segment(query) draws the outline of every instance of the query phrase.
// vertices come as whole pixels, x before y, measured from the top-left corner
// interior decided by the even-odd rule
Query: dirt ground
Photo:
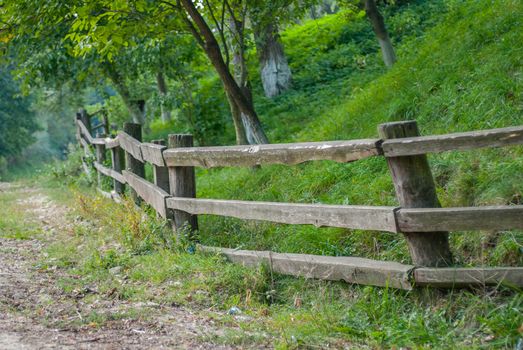
[[[210,341],[223,332],[223,325],[217,325],[212,318],[179,306],[132,302],[101,296],[94,302],[84,302],[83,298],[89,294],[97,293],[96,286],[79,291],[65,293],[56,281],[66,272],[58,270],[39,269],[37,263],[42,257],[46,245],[52,242],[52,234],[58,230],[70,230],[74,223],[67,221],[67,208],[56,204],[36,189],[11,186],[0,182],[0,191],[13,191],[20,194],[20,198],[17,202],[32,218],[40,223],[42,228],[51,238],[25,240],[0,238],[0,349],[161,349],[165,348],[200,349],[228,349],[233,347],[214,344]],[[94,311],[100,314],[105,314],[128,309],[142,311],[148,317],[133,317],[114,320],[105,323],[100,327],[80,322],[84,316]]]

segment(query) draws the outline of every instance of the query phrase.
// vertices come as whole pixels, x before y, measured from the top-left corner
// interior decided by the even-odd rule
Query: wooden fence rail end
[[[510,127],[495,129],[438,135],[411,137],[399,139],[385,140],[381,146],[386,157],[391,157],[415,155],[419,155],[429,153],[435,153],[453,150],[466,150],[489,147],[500,147],[514,145],[523,144],[523,126]]]

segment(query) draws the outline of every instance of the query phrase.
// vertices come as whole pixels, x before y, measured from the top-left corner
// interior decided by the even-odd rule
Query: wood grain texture
[[[426,155],[411,155],[413,156],[386,157],[388,166],[394,185],[396,196],[401,207],[408,208],[433,208],[440,207],[433,178]],[[449,244],[448,233],[444,231],[422,232],[411,231],[402,233],[406,239],[413,263],[418,266],[438,267],[451,265],[453,260]],[[400,139],[420,135],[416,121],[402,121],[382,124],[378,126],[379,135],[385,140],[390,139]]]
[[[98,171],[99,172],[106,176],[110,177],[118,181],[120,183],[125,185],[126,181],[125,177],[121,174],[110,168],[106,167],[101,164],[97,162],[94,162],[94,166]]]
[[[170,194],[175,197],[194,198],[196,197],[196,184],[194,167],[190,166],[173,166],[168,168]],[[172,218],[173,228],[179,239],[180,237],[180,233],[187,228],[188,228],[191,233],[198,229],[198,223],[197,216],[180,210],[171,210]],[[170,134],[168,137],[168,147],[175,149],[180,149],[187,148],[192,149],[193,143],[193,136],[189,134]]]
[[[116,147],[110,149],[113,174],[113,187],[114,191],[118,194],[123,194],[125,190],[125,185],[124,187],[125,182],[122,182],[123,176],[120,174],[125,167],[125,153],[121,147]]]
[[[95,144],[96,158],[96,162],[100,163],[98,164],[102,164],[105,162],[106,158],[106,152],[105,145],[103,144]],[[99,188],[102,188],[102,182],[103,180],[102,175],[104,175],[100,172],[98,172],[97,177],[97,183]]]
[[[163,218],[167,218],[165,200],[170,195],[160,188],[140,177],[128,171],[122,171],[123,175],[128,185],[132,187],[140,197],[158,212]]]
[[[142,159],[140,145],[142,138],[142,126],[141,124],[126,122],[123,126],[123,132],[119,133],[120,146],[125,152],[125,166],[127,171],[131,172],[141,178],[145,178],[145,167]],[[130,196],[137,206],[141,206],[141,198],[133,188],[131,187],[129,191]]]
[[[165,167],[165,162],[162,153],[167,147],[163,145],[156,144],[150,143],[141,143],[140,147],[143,160],[157,166]]]
[[[413,137],[384,141],[382,146],[385,157],[391,157],[413,155],[442,152],[453,150],[465,150],[488,147],[498,147],[523,144],[523,126],[511,127],[478,131],[455,133],[442,135]]]
[[[494,206],[474,207],[452,208],[418,208],[412,209],[402,208],[396,212],[397,220],[400,231],[405,232],[410,232],[415,231],[419,232],[442,231],[491,230],[500,230],[523,229],[523,205],[515,205],[513,206]]]
[[[169,175],[168,168],[164,166],[153,165],[153,174],[154,184],[162,189],[167,192],[170,193]],[[165,148],[166,143],[165,140],[153,140],[152,142],[153,144],[161,146]],[[163,161],[163,155],[162,158]]]
[[[268,251],[252,251],[200,246],[203,251],[223,254],[233,262],[249,266],[257,266],[263,263],[269,265],[273,271],[281,274],[326,280],[345,281],[349,283],[382,286],[411,290],[412,286],[409,278],[414,266],[401,264],[394,262],[382,261],[353,257],[338,257],[296,254],[275,253]]]
[[[118,136],[114,138],[106,138],[105,140],[105,144],[107,149],[112,149],[119,146],[119,138]]]
[[[93,138],[92,140],[92,144],[95,145],[104,145],[105,147],[107,140],[106,142],[106,138],[103,138],[99,137],[97,138]]]
[[[413,274],[416,286],[427,286],[443,288],[461,287],[490,285],[498,285],[500,284],[517,287],[523,287],[523,267],[485,267],[483,268],[416,268]]]
[[[269,221],[288,224],[310,224],[319,227],[338,227],[356,229],[375,230],[393,232],[397,232],[394,214],[394,207],[329,205],[315,204],[300,204],[244,201],[183,198],[172,197],[167,200],[167,206],[172,209],[181,210],[193,214],[208,214],[226,216],[244,219]]]
[[[87,128],[81,120],[77,119],[76,122],[80,129],[80,133],[89,144],[93,144],[93,138]]]
[[[118,136],[120,145],[120,147],[130,154],[137,160],[143,163],[143,159],[141,149],[141,142],[135,138],[123,131],[120,131]]]
[[[365,139],[362,140],[318,142],[283,144],[274,144],[235,146],[209,147],[193,147],[189,149],[168,149],[163,153],[167,166],[195,166],[206,167],[229,166],[250,166],[266,164],[298,164],[306,161],[317,160],[331,160],[339,162],[348,162],[380,154],[377,145],[378,139]]]

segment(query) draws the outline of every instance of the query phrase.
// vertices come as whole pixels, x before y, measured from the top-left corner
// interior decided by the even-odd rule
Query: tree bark
[[[279,95],[290,87],[292,78],[292,74],[286,57],[284,53],[283,45],[281,43],[277,27],[273,22],[259,25],[254,31],[256,45],[260,66],[261,78],[265,94],[269,98],[274,97]]]
[[[248,143],[257,144],[264,144],[268,143],[268,139],[264,131],[260,121],[255,111],[252,101],[247,98],[238,84],[232,75],[222,56],[219,45],[212,31],[196,8],[194,4],[191,0],[180,0],[181,4],[196,26],[199,32],[194,27],[190,28],[192,33],[200,43],[219,76],[224,86],[225,91],[234,101],[241,112],[245,117],[244,124],[245,130],[252,130],[252,139]]]
[[[227,98],[230,106],[234,127],[235,128],[236,142],[237,145],[242,145],[249,144],[246,135],[245,129],[243,123],[242,116],[241,112],[233,98],[227,93]]]
[[[387,163],[393,180],[397,198],[401,207],[406,208],[441,208],[436,192],[436,188],[426,155],[387,157]],[[453,260],[450,248],[448,232],[409,232],[404,233],[412,259],[413,263],[418,266],[439,267],[451,265]],[[390,139],[420,136],[416,121],[405,121],[381,124],[378,128],[380,137],[385,140]]]
[[[381,50],[384,62],[387,67],[391,67],[396,61],[396,57],[395,52],[393,47],[387,30],[384,21],[383,17],[379,11],[376,5],[375,0],[364,0],[364,5],[367,17],[371,24],[378,40]]]
[[[164,75],[162,71],[158,71],[158,72],[156,77],[157,81],[158,90],[161,98],[160,104],[161,114],[162,121],[165,123],[170,121],[171,119],[171,111],[166,107],[165,103],[165,99],[168,91]]]

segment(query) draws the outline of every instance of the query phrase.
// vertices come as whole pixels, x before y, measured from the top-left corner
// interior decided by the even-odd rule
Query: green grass
[[[461,3],[449,1],[435,3],[422,11],[408,8],[390,15],[395,27],[402,28],[401,23],[414,23],[401,41],[396,38],[399,61],[388,73],[380,66],[379,53],[371,50],[373,38],[363,19],[342,20],[346,14],[331,16],[289,29],[281,35],[288,48],[289,60],[300,85],[301,74],[309,78],[314,66],[330,55],[341,53],[353,41],[343,38],[357,38],[369,46],[365,67],[357,69],[351,66],[343,67],[338,80],[336,69],[330,67],[328,81],[310,82],[270,102],[258,104],[262,115],[275,141],[312,141],[377,137],[377,126],[382,122],[416,119],[424,135],[502,127],[521,124],[523,120],[522,25],[523,6],[520,1],[505,0],[496,2],[480,1]],[[312,162],[296,166],[265,166],[255,172],[249,169],[223,169],[199,170],[197,178],[198,197],[286,202],[368,205],[397,205],[391,179],[384,159],[368,159],[353,163]],[[202,217],[200,237],[205,244],[254,249],[333,255],[352,255],[406,262],[410,261],[404,240],[388,234],[338,229],[253,223],[228,218]],[[428,155],[440,200],[444,206],[471,206],[495,204],[520,204],[523,191],[523,146]],[[512,231],[496,236],[491,245],[487,236],[469,232],[453,233],[452,242],[459,265],[523,265],[523,231]],[[412,19],[417,12],[421,16],[419,20]],[[351,88],[353,82],[359,83],[358,88]],[[316,40],[326,45],[315,46]]]
[[[146,217],[130,203],[120,205],[100,197],[75,192],[74,214],[84,223],[76,226],[73,235],[61,238],[47,249],[47,255],[40,268],[61,269],[76,278],[63,278],[59,284],[67,292],[95,285],[99,294],[124,300],[183,305],[214,319],[217,324],[229,326],[225,332],[202,339],[217,344],[234,344],[255,348],[264,343],[282,349],[330,347],[381,348],[401,347],[446,349],[451,348],[512,348],[520,335],[518,330],[522,322],[523,294],[503,287],[445,291],[419,289],[411,292],[363,286],[350,286],[345,283],[310,280],[273,274],[266,266],[252,269],[228,263],[220,256],[212,254],[188,253],[184,245],[172,245],[172,232],[152,215]],[[83,324],[94,322],[98,327],[111,319],[97,313],[85,319]],[[225,314],[232,305],[242,309],[241,318]],[[139,317],[125,314],[120,317]]]
[[[32,219],[28,218],[24,211],[21,207],[20,202],[24,200],[28,196],[21,196],[10,191],[4,191],[0,190],[0,237],[11,239],[20,239],[22,240],[31,239],[41,234],[42,232],[37,222]],[[27,203],[23,205],[28,205]]]
[[[121,206],[88,194],[83,186],[74,195],[62,186],[65,179],[77,179],[67,164],[54,171],[54,180],[48,183],[57,200],[67,200],[86,224],[76,225],[75,234],[52,245],[42,266],[61,268],[81,278],[61,280],[61,287],[69,290],[96,283],[103,294],[113,291],[119,298],[181,304],[211,315],[219,323],[236,327],[212,338],[212,342],[256,347],[268,343],[277,348],[433,348],[512,349],[522,337],[523,293],[504,287],[446,291],[420,289],[409,292],[287,277],[271,273],[266,266],[254,270],[226,263],[221,256],[188,253],[186,244],[176,245],[168,226],[150,215],[147,219],[128,202]],[[515,0],[477,1],[452,1],[416,2],[387,14],[399,61],[389,72],[382,67],[373,35],[364,19],[340,14],[288,28],[282,35],[295,77],[294,89],[273,100],[256,97],[258,110],[274,142],[312,141],[377,137],[376,126],[387,121],[416,119],[424,135],[519,125],[523,120],[523,15],[523,3]],[[348,164],[317,162],[291,166],[264,166],[259,169],[197,169],[198,197],[286,202],[368,205],[397,205],[385,159],[375,158]],[[200,215],[200,241],[209,245],[340,256],[358,256],[409,263],[410,258],[402,236],[376,232],[254,222]],[[442,206],[468,206],[523,203],[523,146],[429,155]],[[451,245],[459,266],[523,266],[523,231],[451,233]],[[248,320],[222,315],[232,306],[239,306]],[[124,285],[119,282],[124,276],[132,282]],[[119,275],[110,271],[119,266]]]

